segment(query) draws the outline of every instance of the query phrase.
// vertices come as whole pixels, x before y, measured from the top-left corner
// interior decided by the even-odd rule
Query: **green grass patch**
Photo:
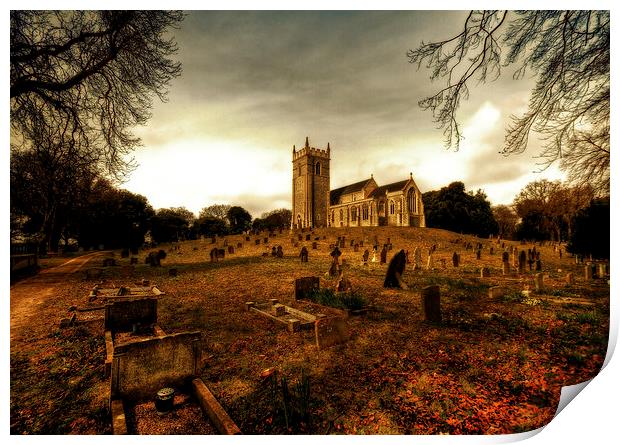
[[[344,309],[357,310],[362,309],[367,303],[366,299],[360,294],[355,292],[337,293],[330,289],[322,288],[324,289],[315,289],[313,292],[309,293],[307,298],[319,304],[336,308]]]

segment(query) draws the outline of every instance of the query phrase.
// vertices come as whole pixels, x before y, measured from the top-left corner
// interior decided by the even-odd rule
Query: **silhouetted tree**
[[[461,99],[468,99],[470,83],[498,79],[504,67],[515,66],[513,78],[520,78],[531,72],[536,78],[536,84],[531,93],[528,110],[520,117],[513,116],[513,122],[508,128],[502,154],[522,153],[526,148],[531,130],[538,132],[546,142],[540,155],[543,169],[559,159],[561,168],[567,171],[571,182],[580,185],[591,184],[598,195],[608,195],[610,180],[610,74],[610,11],[531,10],[527,11],[473,11],[469,13],[459,34],[443,41],[421,44],[417,49],[408,51],[409,61],[419,68],[423,63],[432,70],[431,79],[447,78],[446,87],[419,102],[422,108],[431,110],[436,121],[444,130],[446,145],[458,148],[461,135],[456,115]]]
[[[280,228],[286,228],[290,226],[292,212],[288,209],[277,209],[269,212],[263,213],[260,218],[253,219],[252,228],[263,230],[272,230]]]
[[[151,236],[157,243],[177,241],[188,239],[189,235],[190,227],[193,221],[193,214],[183,207],[178,208],[166,208],[158,209],[155,214],[151,219]]]
[[[228,211],[230,210],[231,206],[227,204],[214,204],[203,208],[199,213],[199,218],[209,217],[221,219],[225,224],[229,224],[228,215]]]
[[[194,225],[196,233],[206,236],[220,235],[224,235],[228,233],[228,227],[222,219],[208,216],[203,216],[205,217],[200,217],[195,221]]]
[[[170,58],[178,49],[169,34],[170,29],[179,25],[183,17],[181,12],[152,11],[10,11],[10,82],[12,142],[21,149],[40,150],[44,147],[62,147],[88,156],[111,175],[120,176],[130,169],[127,155],[141,141],[130,132],[137,125],[143,124],[149,119],[153,94],[165,101],[167,87],[172,79],[181,74],[181,65]]]
[[[227,213],[227,218],[230,223],[230,233],[240,233],[250,228],[252,220],[251,214],[241,207],[237,206],[232,206]]]
[[[439,190],[427,192],[423,194],[426,223],[427,227],[441,228],[457,232],[469,233],[484,237],[498,232],[498,226],[492,214],[490,203],[484,193],[480,189],[475,193],[466,193],[464,184],[460,182],[454,182]]]
[[[77,236],[80,246],[95,246],[102,244],[107,248],[139,248],[144,242],[144,237],[148,229],[151,217],[155,214],[152,208],[144,196],[121,189],[115,188],[103,180],[103,184],[96,185],[95,189],[89,198],[88,204],[82,207],[78,224]]]
[[[591,255],[595,258],[600,259],[610,259],[610,202],[609,197],[594,200],[587,208],[580,210],[574,218],[573,224],[574,228],[573,234],[566,249],[571,253],[585,255]]]
[[[516,214],[509,206],[505,205],[498,205],[492,207],[492,211],[494,218],[498,224],[499,231],[498,233],[502,238],[507,239],[512,239],[515,231],[518,218]]]

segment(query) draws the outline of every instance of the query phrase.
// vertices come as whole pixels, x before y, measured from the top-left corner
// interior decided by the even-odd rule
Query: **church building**
[[[311,148],[307,137],[304,147],[297,151],[293,145],[292,212],[291,228],[324,227],[393,226],[402,226],[425,227],[424,211],[421,193],[410,172],[408,179],[381,186],[378,185],[371,174],[370,178],[334,190],[330,190],[330,143],[325,149]]]

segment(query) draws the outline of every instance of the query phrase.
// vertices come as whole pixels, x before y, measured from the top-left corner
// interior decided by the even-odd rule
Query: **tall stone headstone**
[[[427,270],[432,270],[434,267],[433,254],[431,253],[428,254],[426,269],[427,267]]]
[[[589,263],[587,263],[584,267],[584,277],[586,281],[589,281],[593,279],[592,265]]]
[[[460,258],[457,252],[454,252],[452,256],[452,259],[453,267],[459,267],[459,264]]]
[[[422,266],[421,249],[420,251],[419,247],[416,247],[414,251],[414,266],[417,270],[417,268],[421,268]]]
[[[574,274],[571,272],[566,275],[566,283],[571,285],[575,283],[575,281]]]
[[[480,270],[480,277],[482,278],[489,277],[490,275],[490,269],[487,267],[482,267]]]
[[[518,260],[518,268],[519,274],[524,274],[526,271],[526,254],[524,250],[522,250],[519,255]]]
[[[433,286],[428,286],[422,289],[421,294],[422,305],[424,317],[425,321],[437,322],[441,322],[440,292],[440,288],[436,285],[431,285]]]

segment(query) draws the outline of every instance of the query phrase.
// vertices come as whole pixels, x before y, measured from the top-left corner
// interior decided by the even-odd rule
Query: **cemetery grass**
[[[225,237],[236,252],[215,263],[209,262],[209,251],[215,246],[223,249],[223,240],[201,240],[158,246],[168,252],[160,268],[143,264],[147,251],[141,251],[139,264],[131,270],[116,251],[117,266],[105,270],[105,286],[126,285],[145,277],[167,293],[159,301],[159,324],[166,333],[199,330],[202,334],[201,377],[244,434],[494,434],[524,432],[546,425],[555,413],[562,386],[575,384],[594,377],[602,365],[607,347],[609,311],[609,285],[603,279],[584,283],[582,268],[566,255],[560,260],[551,246],[540,247],[546,288],[525,298],[520,292],[527,286],[533,289],[533,274],[501,276],[501,248],[493,242],[435,229],[394,228],[317,229],[311,241],[298,241],[295,248],[287,231],[258,246],[241,235]],[[44,314],[29,336],[11,344],[11,433],[110,433],[110,419],[106,404],[109,382],[103,378],[104,348],[102,322],[96,321],[61,330],[57,323],[71,305],[84,306],[93,282],[86,282],[78,272],[70,277],[41,310]],[[293,300],[294,280],[306,276],[320,276],[322,288],[335,286],[335,279],[326,275],[330,263],[329,246],[342,234],[347,241],[341,259],[346,259],[345,273],[358,293],[375,309],[347,319],[350,341],[318,351],[312,330],[290,334],[285,327],[244,308],[245,301],[265,302],[272,298],[313,314],[343,315],[338,309]],[[425,249],[436,243],[435,271],[415,270],[408,264],[403,277],[410,290],[382,288],[387,266],[374,263],[363,267],[361,257],[365,247],[372,253],[372,239],[376,233],[382,245],[389,236],[394,247],[388,254],[388,260],[402,248],[409,250],[412,261],[415,246]],[[281,397],[275,396],[265,370],[272,368],[293,387],[305,372],[309,379],[308,417],[286,421]],[[423,322],[418,290],[430,284],[441,286],[442,323]],[[458,238],[486,245],[481,260],[476,260],[475,253],[451,242]],[[487,288],[498,285],[508,289],[505,295],[490,301]],[[279,243],[284,248],[285,258],[262,257]],[[297,255],[304,244],[309,248],[309,263],[301,263]],[[453,269],[451,259],[453,251],[461,252],[461,267]],[[355,253],[348,240],[366,238],[364,245]],[[564,275],[575,271],[576,285],[565,284]],[[491,267],[490,278],[478,278],[481,266]],[[310,247],[315,236],[320,238],[317,251]],[[178,269],[177,277],[168,276],[169,267]],[[92,259],[93,266],[100,266],[101,259]],[[493,245],[496,254],[490,255],[487,247]]]

